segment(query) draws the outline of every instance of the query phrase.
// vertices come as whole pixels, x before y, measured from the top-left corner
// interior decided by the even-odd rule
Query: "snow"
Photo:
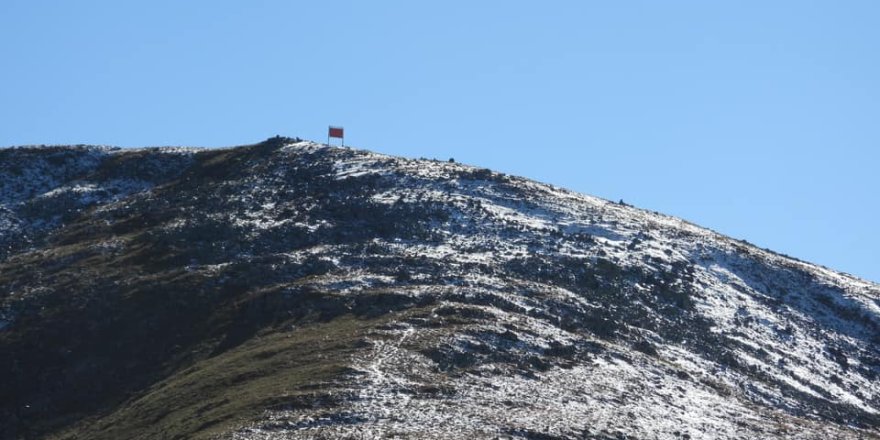
[[[241,210],[204,213],[170,219],[161,229],[173,232],[208,220],[235,227],[248,242],[271,230],[294,227],[308,235],[333,227],[333,219],[310,216],[289,217],[285,212],[310,213],[310,206],[271,180],[292,172],[283,162],[313,155],[332,161],[328,173],[338,183],[373,175],[387,185],[366,197],[380,207],[436,203],[450,215],[431,222],[432,240],[374,238],[367,243],[383,253],[359,258],[397,257],[404,261],[426,261],[444,268],[443,278],[414,272],[407,283],[397,284],[394,276],[363,269],[347,245],[329,243],[272,253],[285,265],[296,267],[314,258],[330,264],[330,272],[289,282],[315,286],[339,296],[354,297],[376,287],[394,286],[395,293],[436,299],[423,319],[437,325],[415,325],[405,311],[369,334],[367,345],[351,360],[354,377],[331,386],[348,397],[340,408],[272,410],[231,434],[238,439],[382,437],[477,438],[513,437],[536,433],[572,438],[594,435],[646,438],[853,438],[856,431],[809,414],[821,405],[848,405],[870,415],[880,412],[880,386],[859,359],[878,354],[869,323],[880,323],[880,286],[749,245],[679,219],[515,177],[495,175],[463,164],[400,158],[351,149],[334,149],[311,141],[283,145],[272,159],[280,164],[265,175],[241,175],[224,182]],[[635,321],[624,323],[628,335],[638,335],[657,349],[654,356],[632,349],[630,342],[575,332],[565,326],[566,316],[553,316],[548,304],[583,315],[607,306],[588,289],[536,279],[506,270],[511,263],[559,258],[584,267],[603,260],[646,277],[633,284],[633,306],[643,306],[651,319],[652,276],[674,275],[671,285],[690,289],[695,317],[709,322],[708,331],[730,351],[728,365],[682,340],[664,340],[663,331]],[[119,150],[85,149],[72,161],[67,175],[36,159],[13,180],[10,170],[0,170],[8,180],[0,183],[0,241],[23,235],[22,202],[69,200],[76,207],[125,208],[135,197],[150,198],[155,183],[143,180],[91,179],[88,172],[107,156],[126,154]],[[440,348],[463,355],[493,353],[471,369],[444,371],[429,353]],[[514,360],[546,359],[545,352],[558,346],[586,348],[576,357],[524,372]],[[449,326],[441,308],[465,308],[484,317]],[[193,263],[185,269],[209,274],[221,274],[231,261],[202,265]],[[98,251],[112,253],[126,246],[122,239],[90,244]],[[197,149],[142,149],[157,154],[196,154]],[[57,227],[52,218],[38,218],[27,226]],[[0,331],[12,324],[11,315],[0,314]],[[687,276],[674,271],[686,266]]]
[[[370,349],[354,362],[361,375],[354,386],[358,396],[340,413],[318,416],[338,422],[307,422],[316,415],[282,410],[266,414],[267,426],[283,421],[296,429],[264,431],[257,422],[239,431],[236,438],[294,438],[300,435],[342,437],[418,436],[435,438],[492,437],[515,434],[509,430],[513,420],[520,431],[572,437],[581,436],[586,426],[591,433],[624,434],[638,438],[702,438],[710,431],[716,438],[741,438],[763,431],[766,438],[806,438],[806,431],[830,437],[847,436],[836,426],[794,417],[779,408],[798,407],[797,399],[781,396],[773,385],[758,383],[733,370],[700,357],[681,346],[663,343],[659,336],[643,330],[648,340],[659,341],[659,362],[638,352],[595,340],[610,353],[594,357],[591,363],[547,370],[532,377],[507,374],[505,365],[489,363],[466,375],[445,375],[424,354],[420,344],[468,347],[486,343],[467,334],[527,327],[531,333],[516,332],[519,341],[511,350],[543,350],[552,343],[575,343],[579,338],[544,320],[526,316],[539,305],[506,280],[483,273],[462,273],[463,285],[518,307],[520,314],[486,306],[481,308],[492,319],[471,329],[452,332],[405,325],[375,336]],[[338,180],[367,175],[393,176],[405,184],[371,196],[379,204],[439,201],[452,209],[450,221],[436,226],[445,238],[440,243],[382,242],[382,248],[395,255],[426,258],[451,264],[475,263],[497,267],[516,257],[544,252],[592,260],[599,254],[624,267],[639,267],[649,273],[668,271],[675,264],[694,262],[695,308],[713,324],[711,330],[741,348],[734,353],[740,362],[766,374],[768,378],[819,399],[830,398],[875,414],[878,385],[857,374],[842,373],[833,360],[820,354],[829,339],[857,346],[862,343],[844,334],[799,330],[814,318],[793,306],[773,306],[755,281],[742,276],[764,264],[786,271],[796,267],[817,277],[821,283],[843,289],[847,297],[877,317],[876,285],[749,246],[682,220],[512,177],[510,184],[518,193],[479,181],[458,178],[456,172],[473,169],[465,165],[395,158],[392,172],[382,166],[389,157],[365,153],[339,160],[334,167]],[[559,287],[532,283],[532,289],[585,311],[593,306],[586,297]],[[566,239],[553,249],[534,249],[524,237],[547,237],[551,231],[560,231],[565,238],[584,233],[592,238],[590,245]],[[353,283],[336,285],[349,295],[372,284],[366,274],[337,272],[332,278],[352,279]],[[450,396],[424,396],[413,390],[433,384],[456,391]],[[498,225],[471,233],[476,218],[484,225]],[[731,262],[727,256],[741,253],[747,251],[746,260]],[[791,325],[798,329],[792,336],[779,331]],[[830,380],[834,374],[843,379],[842,387]],[[417,193],[409,190],[408,185],[420,187]],[[859,388],[861,398],[849,391]]]

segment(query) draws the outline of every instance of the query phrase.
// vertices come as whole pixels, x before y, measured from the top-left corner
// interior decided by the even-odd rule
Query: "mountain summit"
[[[0,439],[155,439],[442,438],[605,439],[880,438],[880,286],[752,246],[669,216],[458,163],[400,158],[286,138],[274,138],[256,145],[223,149],[71,147],[19,147],[0,151]]]

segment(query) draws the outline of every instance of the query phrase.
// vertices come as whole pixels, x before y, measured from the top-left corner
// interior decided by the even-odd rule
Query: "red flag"
[[[344,138],[344,131],[343,127],[338,127],[330,126],[328,135],[332,138]]]

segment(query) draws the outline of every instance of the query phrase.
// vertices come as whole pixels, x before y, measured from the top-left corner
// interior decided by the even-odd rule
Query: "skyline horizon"
[[[1,148],[56,147],[82,146],[89,147],[103,147],[125,149],[179,148],[212,149],[235,148],[252,146],[277,137],[292,139],[298,139],[304,142],[310,142],[332,148],[342,148],[365,151],[381,155],[410,159],[439,161],[444,162],[452,160],[460,164],[477,168],[487,168],[497,172],[498,170],[490,168],[477,164],[461,161],[452,157],[447,158],[435,157],[415,157],[404,155],[388,154],[374,148],[355,145],[337,145],[319,140],[306,138],[298,135],[283,134],[279,133],[261,140],[250,143],[231,145],[157,145],[129,146],[81,143],[75,144],[40,144],[0,146]],[[786,258],[799,262],[813,265],[875,284],[880,284],[880,280],[873,280],[861,275],[784,252],[753,241],[746,237],[737,237],[715,228],[684,217],[669,213],[663,210],[649,208],[628,202],[623,199],[616,200],[581,190],[558,185],[551,182],[544,181],[528,176],[502,172],[504,174],[527,179],[538,183],[550,185],[590,197],[596,197],[611,203],[623,203],[628,206],[656,214],[668,216],[731,239]],[[344,127],[336,124],[328,127]]]

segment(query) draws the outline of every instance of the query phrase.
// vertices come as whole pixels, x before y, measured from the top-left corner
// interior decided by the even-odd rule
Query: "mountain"
[[[0,150],[0,428],[0,438],[100,439],[497,438],[546,439],[880,439],[880,286],[720,235],[676,218],[451,161],[414,160],[278,137],[255,145],[222,149],[166,148],[126,149],[86,146],[8,148]]]

